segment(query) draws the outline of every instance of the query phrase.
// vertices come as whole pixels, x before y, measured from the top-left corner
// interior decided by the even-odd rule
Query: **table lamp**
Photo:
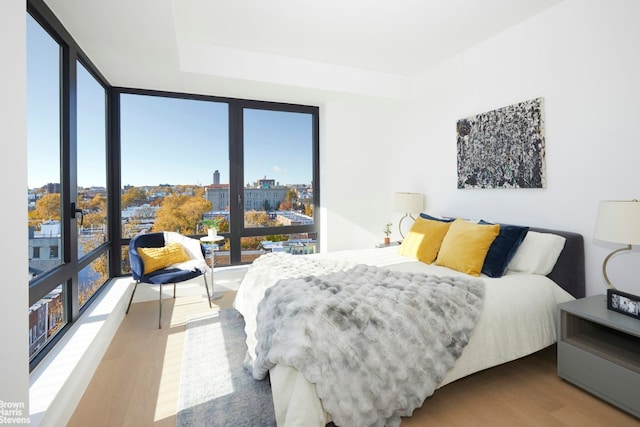
[[[624,251],[632,249],[632,245],[636,245],[640,244],[640,202],[636,199],[629,201],[601,201],[598,210],[595,229],[594,238],[603,241],[625,244],[627,246],[613,251],[604,259],[602,269],[604,279],[608,287],[612,289],[616,289],[609,279],[606,270],[607,264],[610,258],[615,254]]]
[[[400,192],[394,193],[394,207],[396,211],[404,213],[404,214],[399,223],[399,232],[403,239],[405,237],[402,231],[402,223],[405,218],[409,217],[415,220],[414,214],[418,214],[424,209],[424,197],[421,193]]]

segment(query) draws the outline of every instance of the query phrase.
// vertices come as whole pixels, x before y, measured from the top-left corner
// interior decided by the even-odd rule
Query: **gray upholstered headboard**
[[[559,257],[553,270],[548,276],[564,289],[576,298],[583,298],[586,294],[585,271],[585,265],[584,242],[583,236],[577,233],[543,228],[530,227],[530,231],[556,234],[566,238],[565,246]]]

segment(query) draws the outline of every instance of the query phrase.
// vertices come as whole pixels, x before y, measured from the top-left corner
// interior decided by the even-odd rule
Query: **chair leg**
[[[137,286],[140,282],[139,281],[135,281],[134,288],[131,295],[127,308],[126,313],[124,314],[128,314],[135,292],[137,288]]]
[[[212,308],[211,297],[209,289],[207,279],[206,274],[207,273],[203,274],[205,285],[206,290],[209,304],[210,308]]]
[[[162,283],[160,283],[159,294],[159,329],[161,329],[161,325],[162,307]]]
[[[174,288],[173,297],[175,300],[176,296],[176,283],[174,283]]]

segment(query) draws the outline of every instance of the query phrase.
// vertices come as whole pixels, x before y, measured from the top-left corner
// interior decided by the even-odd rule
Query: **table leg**
[[[217,295],[215,291],[214,279],[214,275],[215,255],[215,243],[211,245],[211,251],[210,249],[211,255],[211,287],[212,299],[214,300],[218,299],[222,297],[222,292],[218,292]]]

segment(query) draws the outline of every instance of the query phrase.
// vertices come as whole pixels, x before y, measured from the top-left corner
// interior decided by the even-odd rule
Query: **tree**
[[[97,291],[97,289],[108,280],[108,259],[106,255],[102,255],[94,260],[89,266],[90,269],[96,273],[98,273],[98,277],[94,277],[88,282],[80,283],[78,296],[80,307]],[[81,242],[85,254],[89,253],[99,246],[101,243],[100,239],[94,235],[83,237]]]
[[[304,211],[305,215],[310,216],[308,217],[313,217],[313,205],[311,204],[305,204],[304,207]]]
[[[256,211],[250,211],[245,213],[244,217],[245,223],[247,227],[264,227],[274,225],[274,221],[271,221],[268,214],[266,212]]]
[[[97,194],[90,200],[85,202],[79,198],[79,207],[84,210],[95,211],[106,211],[106,198],[104,194]]]
[[[122,209],[125,209],[131,206],[138,206],[143,204],[147,202],[147,196],[146,192],[143,188],[137,187],[132,187],[125,191],[121,198]]]
[[[241,239],[241,248],[244,250],[255,250],[261,248],[261,242],[259,238],[255,237],[244,237],[242,238]]]
[[[105,196],[101,194],[98,194],[90,200],[85,202],[85,201],[79,198],[79,202],[78,206],[83,210],[83,228],[89,228],[94,227],[98,228],[103,227],[106,223],[106,215],[107,209]]]
[[[278,210],[283,211],[292,210],[293,208],[293,207],[290,201],[286,200],[283,202],[279,204]]]
[[[279,210],[283,211],[287,210],[291,210],[295,209],[295,204],[297,200],[297,192],[293,189],[289,189],[286,194],[285,196],[285,200],[279,205]]]
[[[218,217],[219,222],[218,223],[218,231],[222,233],[231,231],[230,230],[230,225],[228,220],[224,217]]]
[[[162,206],[164,199],[163,197],[159,197],[152,200],[151,200],[149,204],[152,206]]]
[[[106,225],[106,210],[101,212],[91,212],[83,214],[83,228],[87,229],[94,228],[100,228]]]
[[[156,220],[152,229],[154,231],[175,231],[184,234],[197,234],[197,226],[203,214],[211,210],[212,206],[211,202],[201,197],[170,194],[164,198],[162,205],[157,211]]]
[[[35,209],[31,212],[29,214],[30,219],[38,221],[49,220],[60,220],[60,194],[56,193],[46,194],[36,201]]]

